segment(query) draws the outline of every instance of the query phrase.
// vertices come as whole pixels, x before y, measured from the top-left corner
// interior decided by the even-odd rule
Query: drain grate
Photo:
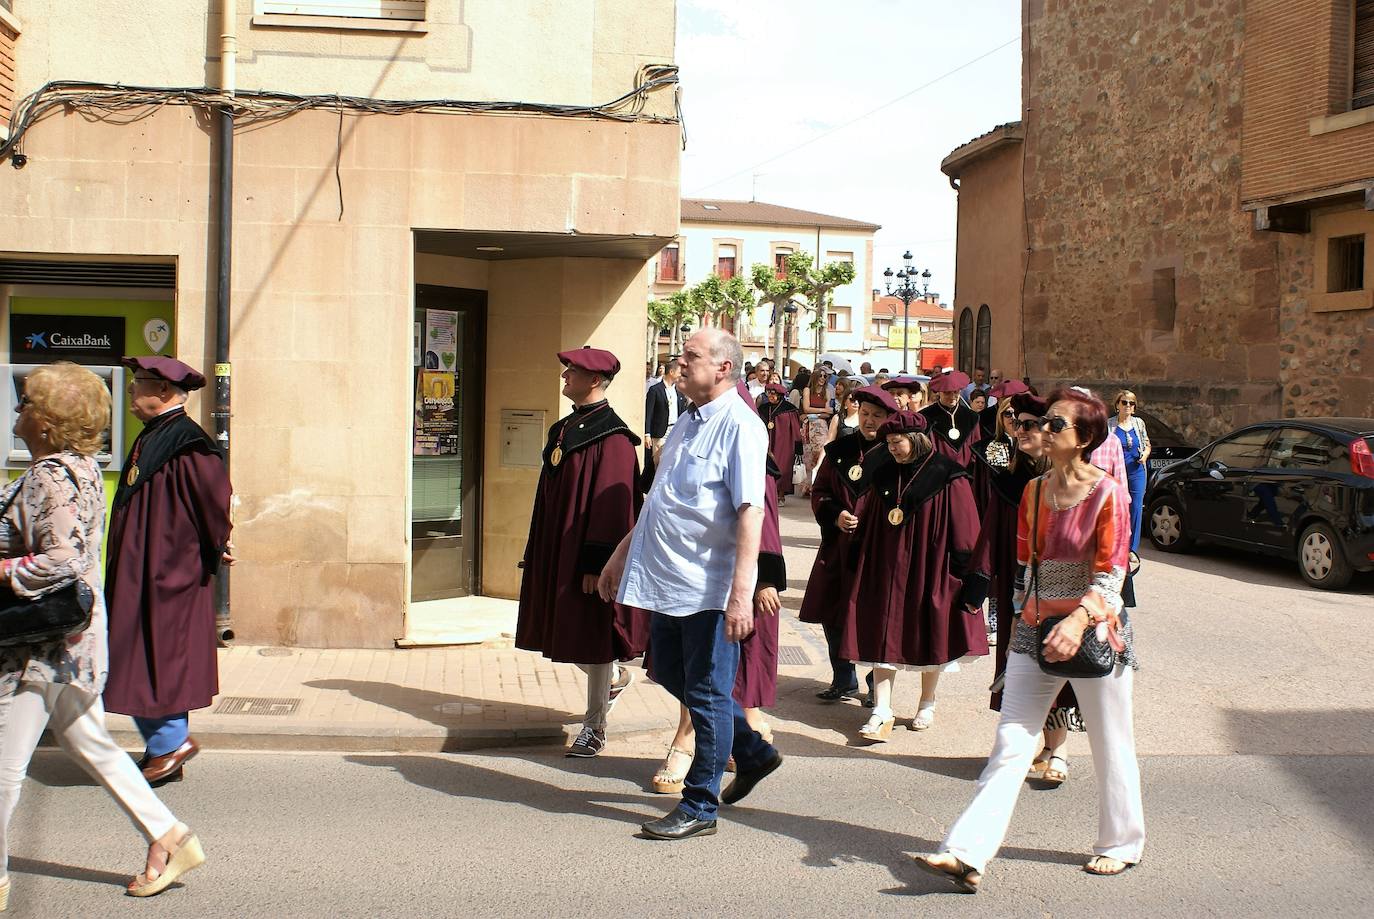
[[[266,697],[230,697],[221,697],[213,711],[213,714],[269,716],[289,716],[295,714],[301,702],[300,698]]]
[[[779,646],[778,659],[779,665],[792,666],[808,666],[812,663],[809,657],[801,646],[788,646]]]

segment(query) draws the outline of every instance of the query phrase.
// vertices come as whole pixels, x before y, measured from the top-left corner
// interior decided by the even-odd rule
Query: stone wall
[[[1253,230],[1250,215],[1240,211],[1243,13],[1242,1],[1123,0],[1113,4],[1068,0],[1028,0],[1024,33],[1026,153],[1024,176],[1030,254],[1025,299],[1027,371],[1036,385],[1076,382],[1109,392],[1122,383],[1135,389],[1145,408],[1199,442],[1249,420],[1279,413],[1279,292],[1276,241]]]

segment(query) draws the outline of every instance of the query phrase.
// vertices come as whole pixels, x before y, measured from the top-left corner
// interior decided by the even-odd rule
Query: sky
[[[902,252],[910,248],[916,267],[931,270],[930,289],[953,303],[957,197],[938,165],[952,150],[998,125],[1020,118],[1020,0],[851,0],[847,3],[801,0],[678,0],[677,52],[687,144],[681,163],[682,196],[762,201],[882,224],[875,238],[875,283],[885,267],[900,268]]]

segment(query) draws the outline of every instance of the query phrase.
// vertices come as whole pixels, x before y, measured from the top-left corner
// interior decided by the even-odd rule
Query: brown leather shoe
[[[163,781],[170,778],[174,773],[179,773],[184,763],[195,756],[199,751],[198,745],[193,738],[189,739],[175,750],[169,753],[148,759],[141,769],[143,776],[150,784]]]

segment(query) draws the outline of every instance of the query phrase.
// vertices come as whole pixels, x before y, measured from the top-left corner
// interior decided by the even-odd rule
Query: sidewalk
[[[384,650],[329,650],[237,646],[220,651],[220,694],[212,708],[192,714],[193,735],[205,749],[318,750],[349,752],[448,752],[528,744],[563,744],[579,730],[586,702],[584,674],[573,665],[553,663],[536,654],[510,648],[481,646]],[[665,690],[649,681],[640,667],[631,665],[637,679],[618,701],[609,725],[608,735],[621,738],[662,733],[677,725],[678,706]],[[829,680],[822,637],[795,619],[795,610],[782,610],[780,671],[793,676]],[[130,748],[142,743],[128,716],[108,715],[108,726],[118,742]]]

